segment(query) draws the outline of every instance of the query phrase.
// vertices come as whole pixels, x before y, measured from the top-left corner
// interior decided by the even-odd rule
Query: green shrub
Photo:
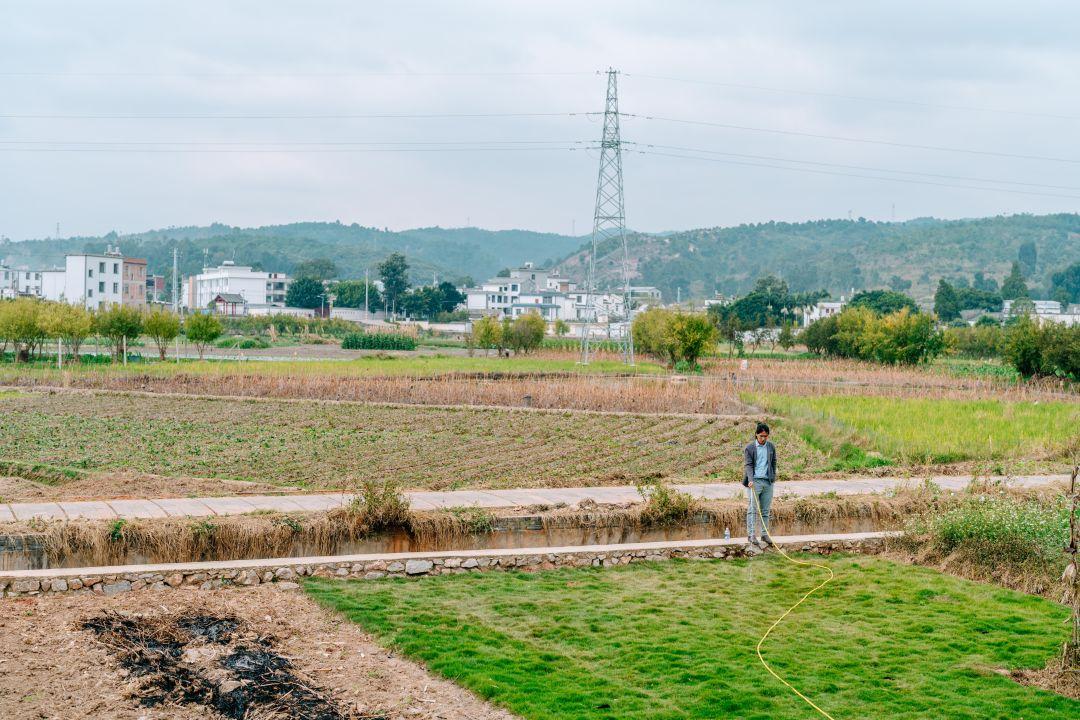
[[[1068,539],[1068,510],[1063,498],[1048,504],[1030,500],[1022,500],[1004,495],[998,496],[980,495],[965,500],[958,505],[914,520],[906,527],[907,534],[924,537],[933,550],[943,555],[960,554],[969,562],[991,566],[1006,565],[1018,570],[1042,570],[1060,565],[1064,560],[1063,549]]]
[[[256,337],[252,338],[238,337],[230,337],[218,340],[215,344],[216,347],[230,349],[265,349],[270,347],[270,343],[262,338]]]
[[[342,341],[341,348],[346,349],[383,350],[415,350],[417,345],[415,338],[407,335],[388,333],[352,333],[345,336]]]

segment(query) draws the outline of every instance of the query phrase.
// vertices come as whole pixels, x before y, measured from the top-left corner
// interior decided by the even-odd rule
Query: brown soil
[[[269,586],[211,591],[176,591],[161,595],[151,604],[144,593],[110,599],[87,594],[0,600],[0,635],[3,639],[3,652],[0,656],[0,717],[10,720],[92,717],[98,720],[145,718],[195,719],[219,716],[204,708],[188,706],[143,707],[131,695],[139,685],[137,679],[126,677],[113,655],[89,630],[81,629],[81,622],[110,610],[139,615],[156,615],[195,612],[236,616],[256,633],[273,636],[297,673],[310,679],[342,707],[357,710],[357,714],[426,720],[512,720],[513,716],[484,702],[463,689],[378,646],[363,632],[319,606],[299,592]]]
[[[0,477],[0,502],[9,503],[138,498],[203,497],[221,496],[282,494],[290,492],[293,488],[257,482],[191,477],[166,477],[150,474],[130,472],[88,473],[59,484],[47,483],[21,477]]]

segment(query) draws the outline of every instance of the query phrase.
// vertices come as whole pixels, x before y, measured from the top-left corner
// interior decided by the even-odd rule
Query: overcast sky
[[[470,2],[73,2],[0,4],[0,235],[16,239],[62,236],[218,222],[244,226],[324,219],[395,229],[434,225],[587,232],[591,224],[598,154],[585,148],[600,137],[600,118],[579,114],[602,109],[605,80],[596,70],[618,68],[621,111],[732,127],[624,117],[623,140],[670,147],[623,157],[628,226],[654,231],[776,220],[861,216],[878,220],[1076,211],[1080,204],[1080,44],[1080,4],[1073,2],[750,2]],[[495,117],[326,118],[335,115],[438,115],[487,114]]]

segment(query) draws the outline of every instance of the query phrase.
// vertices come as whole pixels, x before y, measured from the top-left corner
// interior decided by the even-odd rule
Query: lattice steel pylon
[[[598,249],[610,248],[612,239],[621,243],[622,259],[622,308],[612,307],[613,303],[605,303],[607,335],[611,339],[613,323],[621,325],[618,339],[620,343],[624,362],[634,365],[634,349],[631,328],[630,268],[625,223],[620,127],[617,90],[618,71],[610,68],[607,72],[607,87],[600,161],[598,175],[590,256],[586,282],[586,298],[581,335],[581,364],[589,364],[591,329],[598,324],[599,312],[596,282],[596,260]]]

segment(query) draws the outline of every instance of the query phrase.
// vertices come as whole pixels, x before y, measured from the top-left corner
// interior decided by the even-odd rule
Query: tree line
[[[452,282],[443,281],[438,284],[412,287],[408,277],[409,265],[404,255],[392,252],[377,267],[377,274],[383,285],[382,291],[372,282],[359,279],[336,280],[338,273],[337,265],[328,259],[313,259],[297,265],[294,278],[287,291],[286,302],[288,306],[309,309],[320,308],[333,300],[334,306],[357,309],[365,308],[371,311],[388,311],[392,316],[402,312],[411,317],[436,321],[447,321],[462,319],[456,310],[457,306],[465,302],[465,297]]]
[[[121,360],[129,347],[144,334],[153,341],[161,359],[165,359],[168,346],[182,335],[195,346],[201,360],[206,347],[220,337],[223,327],[216,316],[206,313],[191,314],[182,320],[179,316],[163,308],[146,310],[117,304],[101,310],[90,310],[82,306],[32,298],[0,301],[0,354],[5,355],[11,346],[15,362],[28,362],[41,356],[47,344],[58,340],[64,353],[77,363],[80,359],[80,350],[88,338],[96,337],[109,346],[114,359]]]

